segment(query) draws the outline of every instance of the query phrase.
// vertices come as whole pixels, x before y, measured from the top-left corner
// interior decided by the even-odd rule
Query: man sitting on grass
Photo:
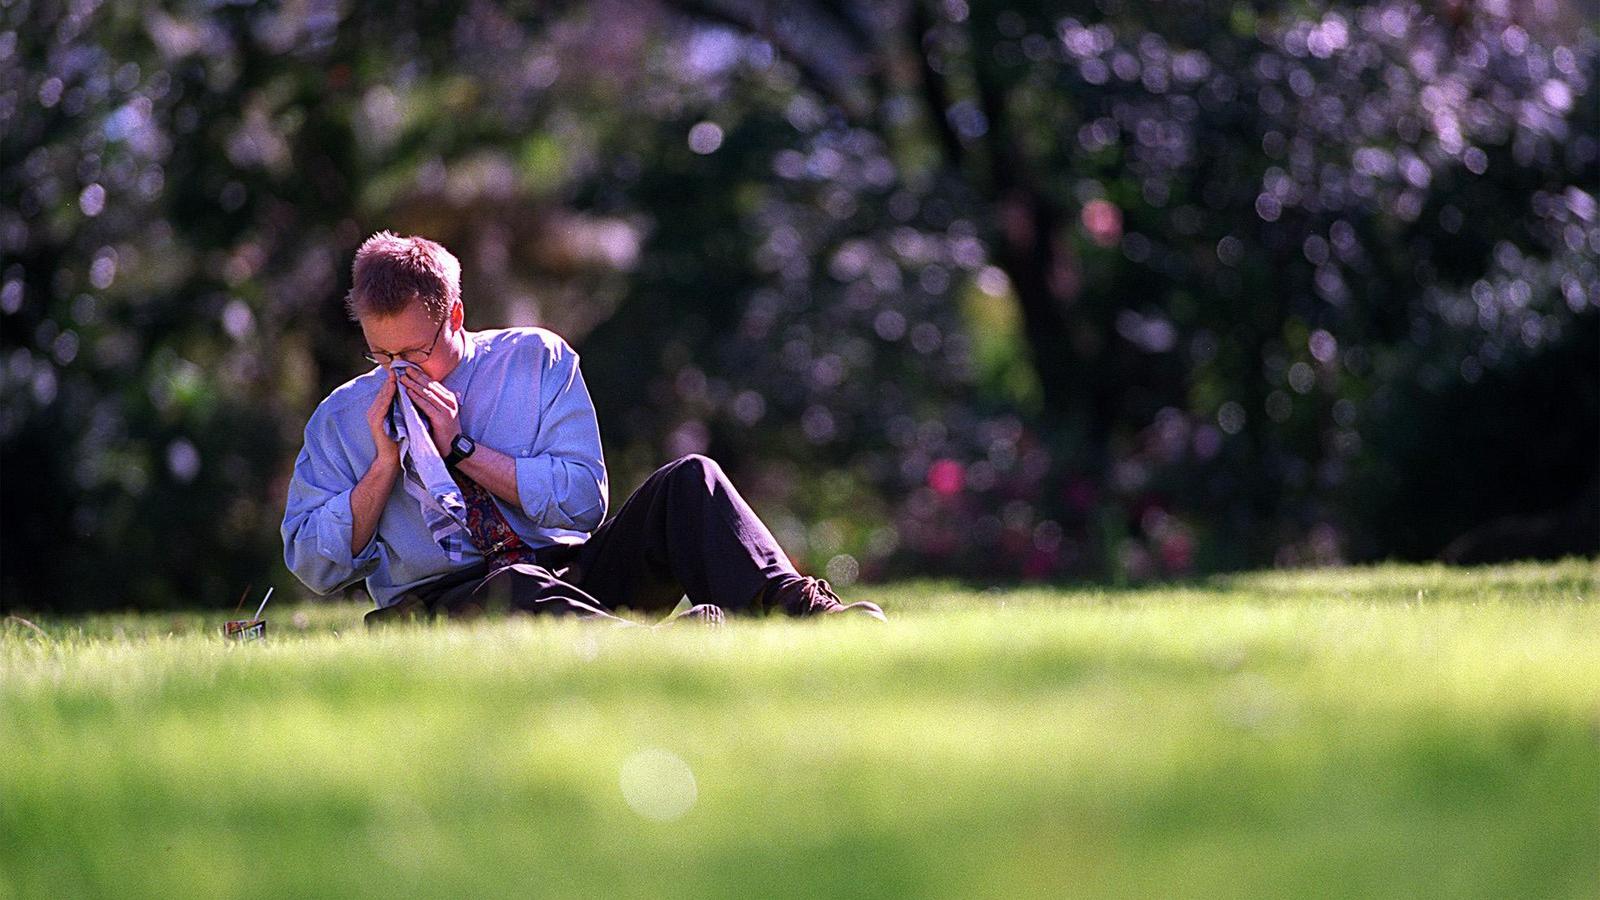
[[[824,581],[798,574],[783,550],[713,460],[694,454],[657,469],[607,521],[608,485],[594,409],[573,350],[562,338],[544,328],[465,330],[459,262],[435,241],[379,232],[357,251],[347,308],[363,332],[375,368],[337,387],[312,413],[294,469],[281,531],[287,565],[311,590],[323,595],[363,578],[377,605],[368,623],[426,615],[470,616],[492,609],[612,618],[616,608],[665,613],[685,594],[694,605],[686,615],[717,623],[727,611],[757,613],[779,610],[793,616],[846,613],[885,618],[875,603],[843,603]]]

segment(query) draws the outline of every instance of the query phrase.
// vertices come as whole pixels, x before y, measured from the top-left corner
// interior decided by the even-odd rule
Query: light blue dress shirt
[[[495,496],[495,501],[515,531],[533,547],[580,543],[602,523],[608,503],[608,487],[595,411],[580,372],[578,354],[557,334],[538,327],[466,332],[464,358],[442,383],[458,397],[462,433],[513,458],[521,508]],[[408,590],[483,559],[471,550],[463,562],[451,563],[426,527],[419,504],[396,480],[372,539],[359,554],[351,555],[352,528],[351,493],[377,454],[364,416],[383,384],[384,371],[380,366],[340,386],[318,405],[305,428],[304,445],[296,460],[281,531],[287,567],[314,592],[325,595],[362,578],[378,606],[389,606]]]

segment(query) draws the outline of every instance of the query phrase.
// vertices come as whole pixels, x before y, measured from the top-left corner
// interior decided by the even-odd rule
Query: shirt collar
[[[477,340],[478,333],[462,328],[462,341],[461,358],[455,367],[443,379],[444,385],[454,391],[459,390],[458,385],[462,384],[468,377],[467,373],[480,351]]]

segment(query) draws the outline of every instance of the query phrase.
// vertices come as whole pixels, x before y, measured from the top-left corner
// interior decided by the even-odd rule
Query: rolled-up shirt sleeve
[[[608,488],[595,409],[579,369],[578,356],[565,342],[556,342],[540,377],[539,400],[541,407],[539,428],[529,454],[515,458],[516,482],[523,512],[541,527],[593,532],[604,519],[608,502]]]
[[[351,553],[353,525],[350,496],[359,478],[332,454],[338,446],[339,436],[321,420],[326,417],[314,415],[305,432],[305,443],[296,460],[288,493],[281,533],[284,544],[286,565],[308,588],[321,596],[368,575],[378,566],[380,549],[376,534],[358,556]]]

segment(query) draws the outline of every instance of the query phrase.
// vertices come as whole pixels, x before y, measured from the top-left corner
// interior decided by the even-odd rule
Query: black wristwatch
[[[473,454],[476,449],[476,442],[464,434],[458,434],[451,442],[450,452],[443,461],[449,466],[455,466]]]

